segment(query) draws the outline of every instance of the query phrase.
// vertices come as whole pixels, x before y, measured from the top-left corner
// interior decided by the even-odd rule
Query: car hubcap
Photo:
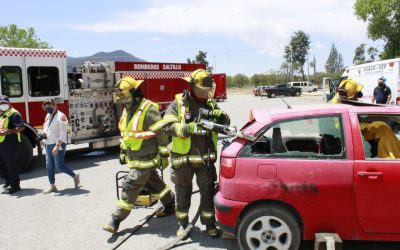
[[[273,216],[262,216],[252,221],[246,231],[246,240],[250,249],[266,249],[270,250],[274,249],[278,250],[289,249],[292,241],[292,235],[289,227],[284,221],[277,217]]]

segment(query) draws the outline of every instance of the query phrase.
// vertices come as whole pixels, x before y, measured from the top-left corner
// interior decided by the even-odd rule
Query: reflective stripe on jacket
[[[152,105],[158,109],[158,105],[144,98],[143,99],[135,113],[127,125],[126,118],[127,120],[127,114],[126,110],[124,110],[119,123],[119,131],[120,129],[122,139],[121,146],[122,149],[129,149],[133,151],[140,150],[143,140],[149,139],[155,137],[155,133],[148,131],[143,131],[144,122],[148,108]]]

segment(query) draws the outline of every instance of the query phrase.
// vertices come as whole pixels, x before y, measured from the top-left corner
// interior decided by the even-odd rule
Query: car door
[[[246,166],[246,168],[237,168],[237,176],[244,176],[243,183],[248,175],[253,177],[250,181],[257,182],[258,186],[263,187],[263,192],[254,192],[249,194],[247,189],[243,190],[243,199],[258,200],[267,199],[283,201],[292,205],[300,213],[309,233],[313,234],[319,231],[328,231],[337,232],[344,237],[352,237],[351,233],[355,231],[358,226],[356,212],[354,204],[353,173],[353,154],[349,122],[346,117],[338,115],[323,115],[284,120],[271,124],[257,141],[245,147],[238,158],[236,165]],[[259,179],[254,178],[252,173],[256,173]],[[350,139],[345,141],[345,137]]]
[[[383,153],[385,149],[384,144],[380,145],[380,141],[387,138],[380,138],[377,144],[376,139],[367,141],[366,139],[370,139],[368,133],[368,126],[371,127],[372,123],[382,122],[392,129],[393,134],[387,133],[387,137],[400,138],[400,115],[385,115],[363,114],[358,116],[359,124],[354,124],[353,137],[355,141],[355,151],[356,159],[354,167],[354,182],[358,220],[360,225],[365,232],[372,233],[400,233],[400,157],[398,153],[395,159],[381,158],[375,154]],[[391,147],[397,143],[391,143]],[[380,126],[376,128],[382,129]]]

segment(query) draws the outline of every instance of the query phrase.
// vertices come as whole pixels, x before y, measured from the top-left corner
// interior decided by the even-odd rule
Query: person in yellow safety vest
[[[184,236],[184,231],[188,224],[189,219],[188,214],[191,202],[192,186],[192,179],[196,174],[197,184],[200,190],[201,202],[200,200],[201,212],[200,217],[202,224],[206,225],[208,235],[212,237],[218,237],[218,231],[215,225],[215,219],[213,198],[215,185],[217,179],[216,170],[214,165],[217,155],[217,133],[211,131],[198,126],[196,119],[198,116],[200,108],[205,108],[209,110],[210,117],[214,122],[226,125],[230,125],[230,118],[225,112],[219,109],[213,97],[215,90],[215,84],[210,74],[202,68],[193,72],[190,77],[182,78],[191,84],[191,90],[175,95],[175,100],[169,105],[162,121],[156,126],[161,126],[172,138],[171,159],[172,167],[171,180],[175,184],[176,200],[176,215],[179,226],[177,233],[178,238]]]
[[[158,105],[145,98],[139,88],[144,80],[136,80],[131,77],[123,77],[115,86],[113,93],[113,98],[115,103],[122,103],[125,107],[119,122],[119,129],[121,133],[121,151],[119,159],[121,164],[127,164],[130,170],[123,182],[123,187],[121,197],[109,223],[103,226],[103,229],[112,233],[117,233],[121,221],[125,219],[134,207],[134,204],[144,186],[147,185],[156,193],[155,196],[161,201],[163,208],[155,216],[162,217],[175,213],[175,209],[174,194],[159,176],[157,172],[156,167],[162,164],[163,169],[167,167],[169,154],[167,147],[168,143],[168,136],[161,130],[156,131],[152,129],[155,123],[161,120]]]
[[[5,183],[3,186],[4,190],[3,193],[12,194],[21,190],[20,186],[19,169],[17,162],[18,157],[24,157],[23,155],[19,155],[19,149],[21,141],[21,137],[20,132],[24,129],[24,125],[20,113],[10,105],[10,102],[8,97],[3,94],[0,98],[0,172],[1,176],[5,179]]]
[[[348,79],[341,81],[336,90],[336,95],[332,98],[331,103],[334,104],[341,103],[341,100],[351,100],[356,101],[363,96],[362,92],[360,91],[363,89],[363,85],[358,83],[351,79]]]

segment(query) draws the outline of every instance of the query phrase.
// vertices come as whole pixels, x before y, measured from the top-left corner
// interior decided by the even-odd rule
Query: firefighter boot
[[[182,238],[180,239],[184,240],[188,239],[189,235],[189,234],[188,232],[185,236],[185,229],[187,228],[187,224],[185,223],[183,224],[179,223],[179,227],[177,231],[177,234],[176,234],[178,238]]]
[[[113,216],[112,217],[111,221],[107,224],[103,225],[103,227],[102,227],[104,230],[114,234],[117,233],[119,226],[121,221],[117,219]]]
[[[207,225],[206,228],[208,236],[212,237],[213,238],[217,238],[219,234],[218,230],[215,225],[215,224],[211,225]]]
[[[162,210],[161,210],[156,213],[156,217],[160,218],[165,217],[171,215],[175,213],[175,205],[173,204],[168,206],[163,206]]]

